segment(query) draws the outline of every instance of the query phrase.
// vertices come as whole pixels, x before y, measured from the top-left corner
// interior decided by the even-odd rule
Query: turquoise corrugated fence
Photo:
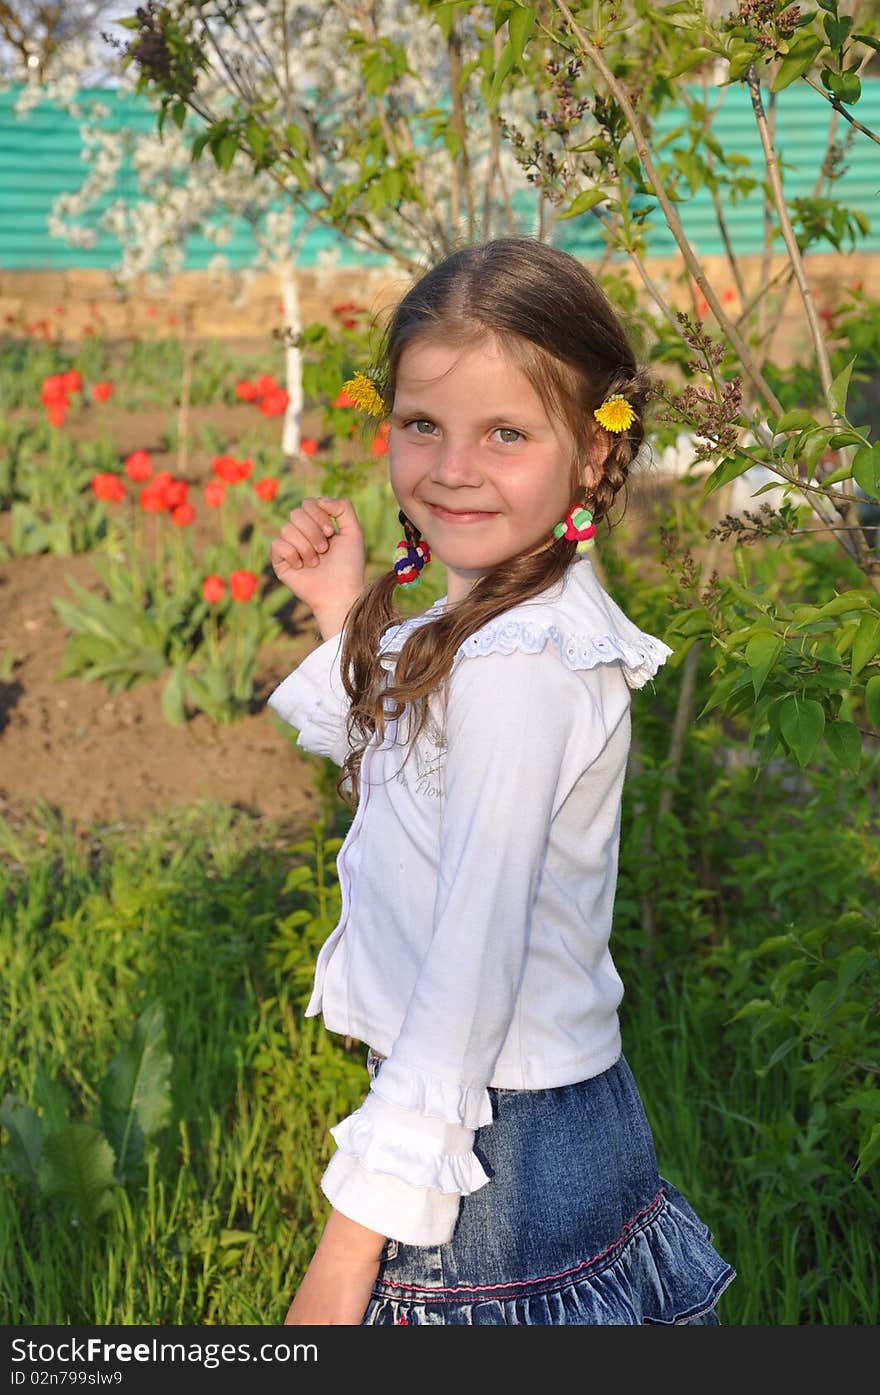
[[[118,245],[108,233],[101,232],[94,248],[80,249],[49,235],[47,222],[53,200],[62,192],[76,192],[86,173],[78,124],[58,106],[42,104],[21,120],[13,111],[20,89],[13,87],[0,92],[0,268],[9,269],[112,268],[118,259]],[[784,167],[787,191],[795,196],[812,194],[825,148],[831,108],[802,83],[783,90],[778,99],[777,150]],[[880,160],[877,145],[839,120],[838,139],[847,142],[845,174],[835,183],[835,198],[868,217],[872,231],[857,244],[862,251],[880,250]],[[757,133],[746,91],[739,85],[727,89],[713,128],[724,150],[742,153],[758,179],[763,169]],[[678,206],[687,233],[702,256],[722,253],[723,249],[710,197],[704,188]],[[725,196],[725,213],[735,248],[744,255],[761,251],[763,235],[760,193],[736,203]],[[151,129],[155,118],[144,101],[134,95],[92,89],[82,94],[84,100],[100,96],[109,106],[108,128]],[[602,247],[595,219],[588,215],[558,225],[558,243],[576,254],[594,258]],[[310,231],[300,261],[311,266],[321,248],[339,245],[344,263],[357,264],[372,260],[324,227]],[[865,80],[863,95],[853,114],[874,131],[880,130],[880,79]],[[234,267],[246,266],[253,258],[253,245],[247,226],[242,222],[222,252]],[[186,246],[186,268],[203,268],[219,249],[202,236],[191,235]],[[656,216],[649,246],[652,256],[672,255],[676,247],[661,218]],[[134,203],[138,196],[134,175],[127,169],[118,182],[114,196]],[[683,122],[684,112],[666,114],[659,129],[667,135]],[[96,229],[102,209],[100,204],[90,217]]]

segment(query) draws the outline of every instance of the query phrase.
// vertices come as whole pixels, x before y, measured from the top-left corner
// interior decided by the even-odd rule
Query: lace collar
[[[629,687],[636,690],[652,679],[673,650],[656,637],[636,627],[599,583],[588,557],[581,557],[572,563],[562,580],[532,599],[516,605],[469,636],[456,651],[455,662],[488,654],[537,653],[550,645],[564,665],[574,670],[591,669],[601,664],[620,663]],[[413,630],[437,617],[448,604],[445,596],[420,615],[389,627],[380,640],[379,657],[382,668],[393,673],[397,655]]]

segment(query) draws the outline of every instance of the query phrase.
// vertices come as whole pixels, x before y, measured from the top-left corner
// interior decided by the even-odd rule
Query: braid
[[[398,519],[402,526],[408,547],[414,548],[421,539],[421,533],[401,509],[398,514]]]
[[[637,371],[627,377],[619,376],[608,385],[603,400],[614,394],[623,396],[635,412],[635,419],[625,434],[610,435],[610,446],[601,468],[601,475],[595,486],[588,492],[595,521],[607,516],[610,512],[616,495],[626,485],[630,468],[644,438],[644,415],[649,393],[649,384],[645,374]]]

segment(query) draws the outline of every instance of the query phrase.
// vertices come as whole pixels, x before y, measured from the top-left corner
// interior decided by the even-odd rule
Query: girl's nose
[[[449,487],[479,484],[482,478],[474,453],[466,444],[447,441],[442,443],[434,458],[430,474],[434,480]]]

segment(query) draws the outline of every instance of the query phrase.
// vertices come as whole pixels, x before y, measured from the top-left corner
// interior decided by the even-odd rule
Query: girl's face
[[[390,479],[400,506],[447,569],[449,602],[460,601],[480,577],[510,558],[549,541],[554,526],[564,518],[572,499],[573,438],[561,419],[549,416],[531,383],[504,353],[498,340],[490,336],[466,350],[416,340],[404,350],[399,361],[390,435]]]

